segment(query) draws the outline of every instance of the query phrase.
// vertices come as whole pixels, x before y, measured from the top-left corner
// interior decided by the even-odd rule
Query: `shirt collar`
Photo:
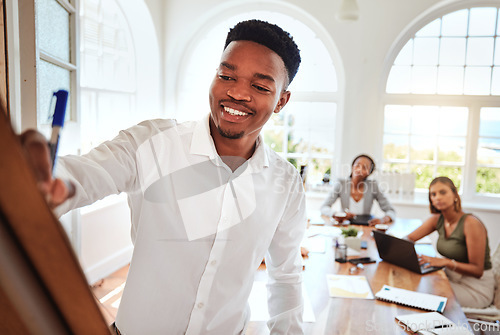
[[[190,154],[207,156],[211,159],[215,159],[216,156],[218,156],[213,139],[210,134],[209,120],[210,114],[198,121],[194,129],[190,149]],[[262,135],[259,134],[256,142],[256,148],[254,153],[248,162],[249,164],[250,172],[255,172],[265,167],[269,167],[270,153],[267,151],[269,150],[263,142]]]

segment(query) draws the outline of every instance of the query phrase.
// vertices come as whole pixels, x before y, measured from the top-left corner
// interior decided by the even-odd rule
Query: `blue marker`
[[[52,171],[54,171],[55,162],[56,158],[58,145],[59,141],[59,135],[60,131],[64,124],[66,108],[68,96],[68,91],[64,90],[59,90],[52,95],[56,97],[56,102],[55,109],[52,122],[52,131],[51,136],[49,142],[49,148],[51,157],[52,165]]]

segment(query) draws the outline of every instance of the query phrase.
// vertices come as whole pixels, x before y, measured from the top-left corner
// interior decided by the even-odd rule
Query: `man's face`
[[[250,41],[233,41],[227,47],[222,55],[220,64],[211,86],[209,95],[211,111],[211,121],[222,137],[230,139],[246,139],[254,141],[262,128],[271,116],[273,112],[278,113],[288,101],[291,92],[285,91],[287,83],[287,73],[282,59],[275,52],[264,46]]]

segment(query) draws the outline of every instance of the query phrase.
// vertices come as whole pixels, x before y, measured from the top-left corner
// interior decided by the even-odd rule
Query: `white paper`
[[[304,239],[302,243],[302,247],[305,247],[309,252],[316,253],[325,253],[326,251],[326,240],[324,236],[313,236],[315,237],[311,237]]]
[[[374,297],[369,284],[365,276],[341,275],[327,275],[327,281],[329,292],[330,297],[354,298],[361,299],[374,299]]]

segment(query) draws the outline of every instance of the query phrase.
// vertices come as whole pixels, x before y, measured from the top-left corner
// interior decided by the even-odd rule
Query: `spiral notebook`
[[[375,298],[379,300],[397,303],[402,305],[421,309],[431,311],[443,312],[447,302],[447,298],[431,294],[416,292],[384,285],[382,289],[375,294]]]

